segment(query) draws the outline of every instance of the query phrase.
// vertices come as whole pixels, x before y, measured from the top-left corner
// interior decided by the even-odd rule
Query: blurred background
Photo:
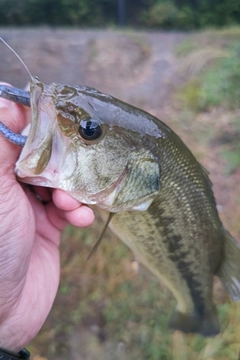
[[[56,82],[67,84],[87,85],[110,94],[147,111],[164,121],[181,137],[201,163],[210,173],[221,219],[235,238],[240,242],[240,16],[240,2],[233,0],[218,1],[214,0],[58,0],[0,0],[0,35],[23,59],[33,75],[38,75],[44,83]],[[33,360],[94,360],[184,360],[188,359],[207,360],[239,360],[240,342],[240,305],[232,303],[226,295],[217,280],[213,289],[223,333],[211,339],[169,331],[167,324],[176,302],[167,290],[143,268],[138,266],[132,254],[109,230],[95,256],[86,262],[88,255],[97,238],[103,224],[99,215],[90,229],[79,230],[69,226],[64,233],[61,248],[62,267],[61,282],[57,298],[45,325],[29,347]],[[0,43],[0,79],[18,87],[24,87],[29,80],[28,74],[16,57],[4,45]]]

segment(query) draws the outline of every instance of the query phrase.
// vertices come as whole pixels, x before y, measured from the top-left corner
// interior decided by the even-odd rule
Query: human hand
[[[34,191],[47,203],[43,204],[28,185],[17,183],[14,172],[14,165],[22,148],[11,143],[0,134],[0,247],[0,347],[14,351],[18,351],[29,343],[40,329],[49,313],[56,295],[59,282],[60,267],[59,262],[59,247],[61,231],[69,222],[76,226],[82,227],[90,225],[94,219],[93,211],[86,206],[80,204],[69,195],[60,190],[52,190],[45,188],[35,187]],[[13,131],[19,133],[26,125],[26,120],[28,109],[22,106],[0,98],[0,120]]]

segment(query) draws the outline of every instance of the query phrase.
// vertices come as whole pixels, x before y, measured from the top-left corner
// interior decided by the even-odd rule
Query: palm
[[[16,321],[21,324],[21,328],[28,330],[24,337],[21,332],[21,342],[20,347],[24,346],[40,328],[47,316],[49,312],[56,294],[59,280],[59,252],[58,248],[60,237],[60,228],[64,227],[65,221],[58,222],[58,228],[54,225],[55,209],[53,201],[44,206],[27,188],[25,192],[18,183],[11,180],[9,187],[5,182],[5,188],[10,190],[5,195],[8,202],[8,207],[7,211],[0,215],[0,223],[6,226],[2,225],[0,231],[0,259],[7,257],[7,262],[0,274],[0,293],[10,292],[10,297],[7,302],[5,298],[0,297],[0,318],[4,316],[4,321],[3,326],[6,321],[14,324]],[[6,331],[2,325],[0,332],[0,336],[4,343],[10,340],[10,339],[2,339],[1,333]],[[14,343],[20,343],[15,338],[19,332],[19,328],[16,334],[10,338]],[[14,344],[8,344],[11,349]],[[12,310],[14,303],[14,313]]]
[[[13,169],[21,149],[17,146],[10,143],[5,139],[0,137],[0,253],[0,336],[1,342],[0,346],[17,352],[30,341],[40,329],[48,314],[53,303],[59,283],[59,251],[60,233],[68,222],[80,227],[87,226],[94,220],[94,215],[89,208],[79,203],[61,190],[55,190],[51,193],[38,188],[37,190],[48,202],[45,206],[37,199],[35,194],[25,185],[20,185],[16,180]],[[18,133],[24,126],[26,119],[26,110],[22,107],[8,102],[1,108],[1,98],[0,103],[0,119]]]

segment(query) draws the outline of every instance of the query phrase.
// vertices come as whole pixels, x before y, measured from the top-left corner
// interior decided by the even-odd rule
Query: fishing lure
[[[8,85],[0,85],[0,97],[4,98],[10,101],[24,105],[30,107],[30,92],[18,88],[12,87]],[[20,146],[24,146],[26,142],[27,136],[22,135],[20,134],[16,134],[1,122],[0,123],[0,133],[11,142],[15,144]],[[0,41],[4,43],[15,55],[18,58],[25,68],[30,76],[31,80],[33,77],[25,63],[23,61],[17,53],[0,37]]]
[[[26,106],[30,106],[30,96],[29,92],[16,88],[5,85],[0,85],[0,97],[2,97],[6,99]],[[27,136],[19,134],[17,134],[11,130],[1,122],[0,123],[0,133],[11,142],[15,144],[20,146],[24,146],[26,142],[27,138]]]

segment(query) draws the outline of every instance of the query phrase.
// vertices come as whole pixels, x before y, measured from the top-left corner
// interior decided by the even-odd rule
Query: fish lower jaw
[[[32,185],[42,186],[49,187],[56,187],[56,184],[53,184],[53,181],[49,179],[47,178],[49,177],[39,175],[35,176],[33,174],[23,170],[17,166],[16,165],[15,172],[16,176],[18,181]]]
[[[18,181],[32,185],[47,187],[54,187],[54,186],[51,181],[43,177],[27,177],[22,177],[17,174],[17,179]]]

